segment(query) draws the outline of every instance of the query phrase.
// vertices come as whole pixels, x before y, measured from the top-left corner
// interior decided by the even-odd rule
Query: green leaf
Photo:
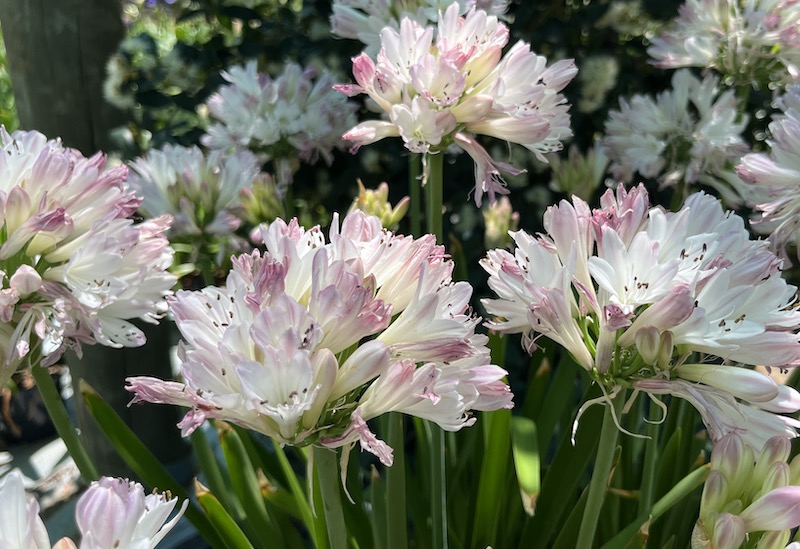
[[[212,494],[199,482],[195,481],[195,490],[198,501],[203,509],[211,524],[221,538],[225,540],[225,547],[228,549],[253,549],[252,545],[239,527],[236,522],[227,512],[216,497]]]
[[[474,519],[472,538],[472,547],[485,547],[489,545],[496,545],[496,538],[503,507],[501,503],[505,495],[503,481],[509,470],[509,465],[511,430],[511,411],[503,409],[488,413],[481,413],[481,423],[484,429],[486,442],[480,476]]]
[[[261,483],[239,435],[224,422],[218,421],[214,423],[218,429],[221,443],[233,489],[239,499],[243,504],[245,511],[245,522],[248,532],[259,540],[259,546],[266,548],[283,541],[280,530],[268,513],[261,490]]]
[[[511,425],[512,429],[512,448],[515,470],[524,509],[527,514],[531,516],[535,514],[536,504],[541,487],[541,467],[536,426],[533,420],[523,417],[513,417]]]

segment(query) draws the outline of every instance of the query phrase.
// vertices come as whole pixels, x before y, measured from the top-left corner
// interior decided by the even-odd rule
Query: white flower
[[[731,89],[720,94],[718,87],[718,79],[709,75],[702,82],[686,70],[679,70],[672,77],[672,89],[662,92],[654,99],[648,96],[636,95],[628,101],[620,99],[620,111],[611,110],[605,126],[606,136],[604,143],[612,163],[610,168],[615,177],[624,182],[630,182],[636,173],[644,177],[657,179],[662,186],[674,185],[680,181],[711,186],[731,205],[739,205],[747,196],[746,186],[733,173],[734,163],[749,149],[741,136],[748,119],[739,115],[738,103]]]
[[[0,548],[7,549],[50,549],[50,540],[44,524],[38,513],[39,506],[35,499],[27,499],[22,482],[22,478],[18,471],[13,471],[0,480],[0,501],[2,501],[2,512],[0,512]]]

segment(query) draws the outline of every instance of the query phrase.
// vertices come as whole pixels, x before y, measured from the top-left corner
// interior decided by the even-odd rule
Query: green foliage
[[[8,69],[5,46],[2,40],[2,36],[0,33],[0,125],[2,125],[10,132],[16,130],[19,125],[11,81]]]

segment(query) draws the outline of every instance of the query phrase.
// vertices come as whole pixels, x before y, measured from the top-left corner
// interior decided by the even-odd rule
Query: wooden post
[[[0,0],[0,18],[7,54],[8,67],[12,82],[21,129],[38,130],[50,138],[61,137],[65,144],[78,149],[86,155],[110,148],[109,131],[125,121],[124,115],[104,101],[102,91],[107,59],[116,49],[124,34],[119,0]]]

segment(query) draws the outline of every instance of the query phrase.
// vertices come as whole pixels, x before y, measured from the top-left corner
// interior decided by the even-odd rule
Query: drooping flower
[[[483,194],[487,193],[493,202],[496,194],[507,194],[500,173],[519,174],[521,170],[494,160],[476,140],[475,135],[484,135],[525,146],[545,163],[544,153],[562,149],[561,141],[570,136],[568,107],[561,91],[577,73],[573,60],[558,61],[547,68],[545,58],[532,52],[528,44],[519,41],[502,57],[502,50],[508,41],[509,29],[495,17],[472,9],[463,17],[459,15],[460,6],[454,2],[439,18],[437,27],[426,27],[409,18],[401,19],[399,30],[387,26],[381,32],[381,48],[375,61],[366,52],[353,59],[353,73],[357,84],[336,86],[338,90],[350,96],[366,93],[384,115],[384,119],[362,122],[344,134],[344,138],[354,143],[352,150],[388,137],[400,136],[409,151],[430,154],[440,154],[451,145],[456,145],[468,153],[475,163],[475,202],[480,206]]]
[[[679,9],[679,16],[667,31],[653,39],[648,52],[655,60],[656,65],[663,68],[697,67],[714,69],[740,86],[784,84],[797,78],[800,59],[800,5],[792,0],[687,0]]]
[[[288,63],[280,75],[274,79],[265,73],[258,73],[256,61],[250,61],[244,66],[234,66],[221,74],[228,84],[222,86],[207,102],[209,113],[217,121],[209,127],[207,133],[202,139],[203,144],[213,149],[231,151],[243,148],[251,150],[264,160],[274,162],[277,184],[284,186],[290,183],[301,162],[313,164],[321,157],[330,165],[334,148],[343,148],[342,133],[354,123],[357,106],[332,90],[335,80],[331,73],[324,71],[320,74],[312,67],[304,69],[293,63]]]
[[[513,233],[516,251],[492,250],[481,263],[498,298],[483,300],[487,311],[495,317],[488,326],[505,333],[523,333],[523,346],[532,351],[541,335],[558,343],[600,384],[609,399],[625,386],[654,395],[670,394],[690,401],[698,410],[715,442],[730,432],[739,432],[757,451],[770,436],[796,437],[800,421],[780,415],[800,411],[800,392],[777,384],[768,376],[738,365],[760,364],[780,368],[800,365],[800,313],[793,307],[796,289],[780,277],[780,262],[763,241],[751,240],[741,218],[723,210],[718,200],[702,193],[691,195],[680,211],[673,213],[649,206],[646,190],[641,185],[628,191],[621,187],[604,195],[601,208],[593,211],[579,198],[549,208],[544,219],[545,234],[535,238],[522,231]],[[708,364],[692,364],[689,358],[693,352],[705,353]],[[721,364],[710,363],[715,355]]]
[[[36,499],[27,499],[21,476],[18,471],[13,471],[0,480],[0,501],[2,501],[2,512],[0,512],[0,547],[10,549],[14,548],[27,549],[50,549],[50,542],[48,532],[39,514],[39,506]]]
[[[135,393],[134,401],[174,404],[191,408],[179,425],[187,435],[208,418],[221,418],[265,434],[284,444],[350,448],[356,441],[388,465],[392,462],[391,449],[371,432],[366,421],[392,410],[430,419],[448,430],[457,430],[474,422],[469,412],[511,406],[511,393],[502,379],[505,370],[491,364],[486,336],[474,333],[479,320],[469,313],[470,284],[451,281],[453,266],[431,234],[418,239],[394,234],[382,227],[379,219],[355,210],[340,223],[335,217],[327,243],[318,226],[306,231],[293,220],[288,224],[279,219],[261,230],[266,252],[255,251],[235,258],[225,287],[178,292],[169,304],[184,341],[179,352],[184,383],[141,377],[129,378],[128,390]]]
[[[747,186],[734,173],[735,163],[749,150],[741,135],[747,124],[747,117],[739,114],[738,101],[731,90],[720,93],[718,78],[708,75],[701,81],[686,70],[679,70],[672,77],[672,89],[662,92],[654,99],[648,96],[636,95],[629,100],[620,99],[620,110],[611,110],[605,126],[606,137],[604,143],[612,163],[610,169],[617,180],[630,183],[636,175],[657,180],[661,186],[672,186],[679,182],[707,185],[715,189],[728,205],[738,206],[747,199]]]
[[[692,548],[727,549],[737,549],[744,543],[747,536],[764,531],[755,547],[759,548],[786,547],[791,535],[791,530],[800,524],[800,488],[797,473],[800,461],[796,458],[787,464],[791,448],[790,439],[778,436],[769,439],[757,455],[735,432],[724,436],[715,446],[711,456],[711,471],[706,481],[701,499],[700,514],[692,535]]]
[[[232,252],[241,250],[245,243],[233,233],[240,227],[243,211],[239,195],[263,178],[258,161],[252,153],[242,149],[231,155],[225,155],[219,151],[213,151],[206,155],[197,147],[186,147],[167,145],[163,149],[149,151],[146,156],[138,158],[130,164],[129,184],[142,195],[141,213],[151,217],[169,214],[175,219],[168,234],[171,242],[188,245],[191,251],[180,255],[176,267],[181,271],[194,271],[209,263],[220,266]]]
[[[380,48],[380,33],[384,27],[399,29],[400,21],[405,18],[410,19],[422,26],[438,22],[439,12],[451,4],[451,0],[405,0],[401,2],[392,2],[388,0],[371,1],[365,0],[334,0],[332,7],[332,14],[330,20],[332,33],[335,37],[358,40],[365,44],[367,55],[376,55]],[[508,0],[457,0],[461,16],[473,8],[495,16],[502,16],[508,8]]]
[[[768,234],[776,249],[783,257],[787,257],[786,247],[797,243],[800,232],[800,85],[787,86],[786,94],[778,102],[784,114],[776,116],[769,126],[771,138],[768,142],[771,148],[771,153],[753,153],[745,155],[736,170],[742,179],[754,185],[761,190],[762,199],[755,206],[759,216],[753,219],[755,231],[764,234]]]
[[[2,215],[2,236],[0,244],[0,334],[0,386],[4,383],[25,359],[44,365],[54,364],[68,346],[80,350],[80,343],[99,343],[115,347],[143,345],[145,338],[141,331],[126,320],[134,317],[154,323],[166,310],[164,297],[175,283],[175,277],[166,271],[172,260],[172,252],[164,235],[172,221],[168,215],[134,224],[132,216],[142,202],[125,184],[126,167],[105,168],[105,158],[100,154],[87,158],[36,132],[16,132],[11,135],[0,129],[0,211]]]
[[[76,509],[76,522],[82,536],[80,549],[152,549],[158,545],[184,514],[189,500],[184,500],[180,508],[170,521],[166,522],[175,509],[179,499],[159,493],[146,494],[143,486],[138,483],[118,478],[102,477],[99,481],[94,481],[78,501]]]

